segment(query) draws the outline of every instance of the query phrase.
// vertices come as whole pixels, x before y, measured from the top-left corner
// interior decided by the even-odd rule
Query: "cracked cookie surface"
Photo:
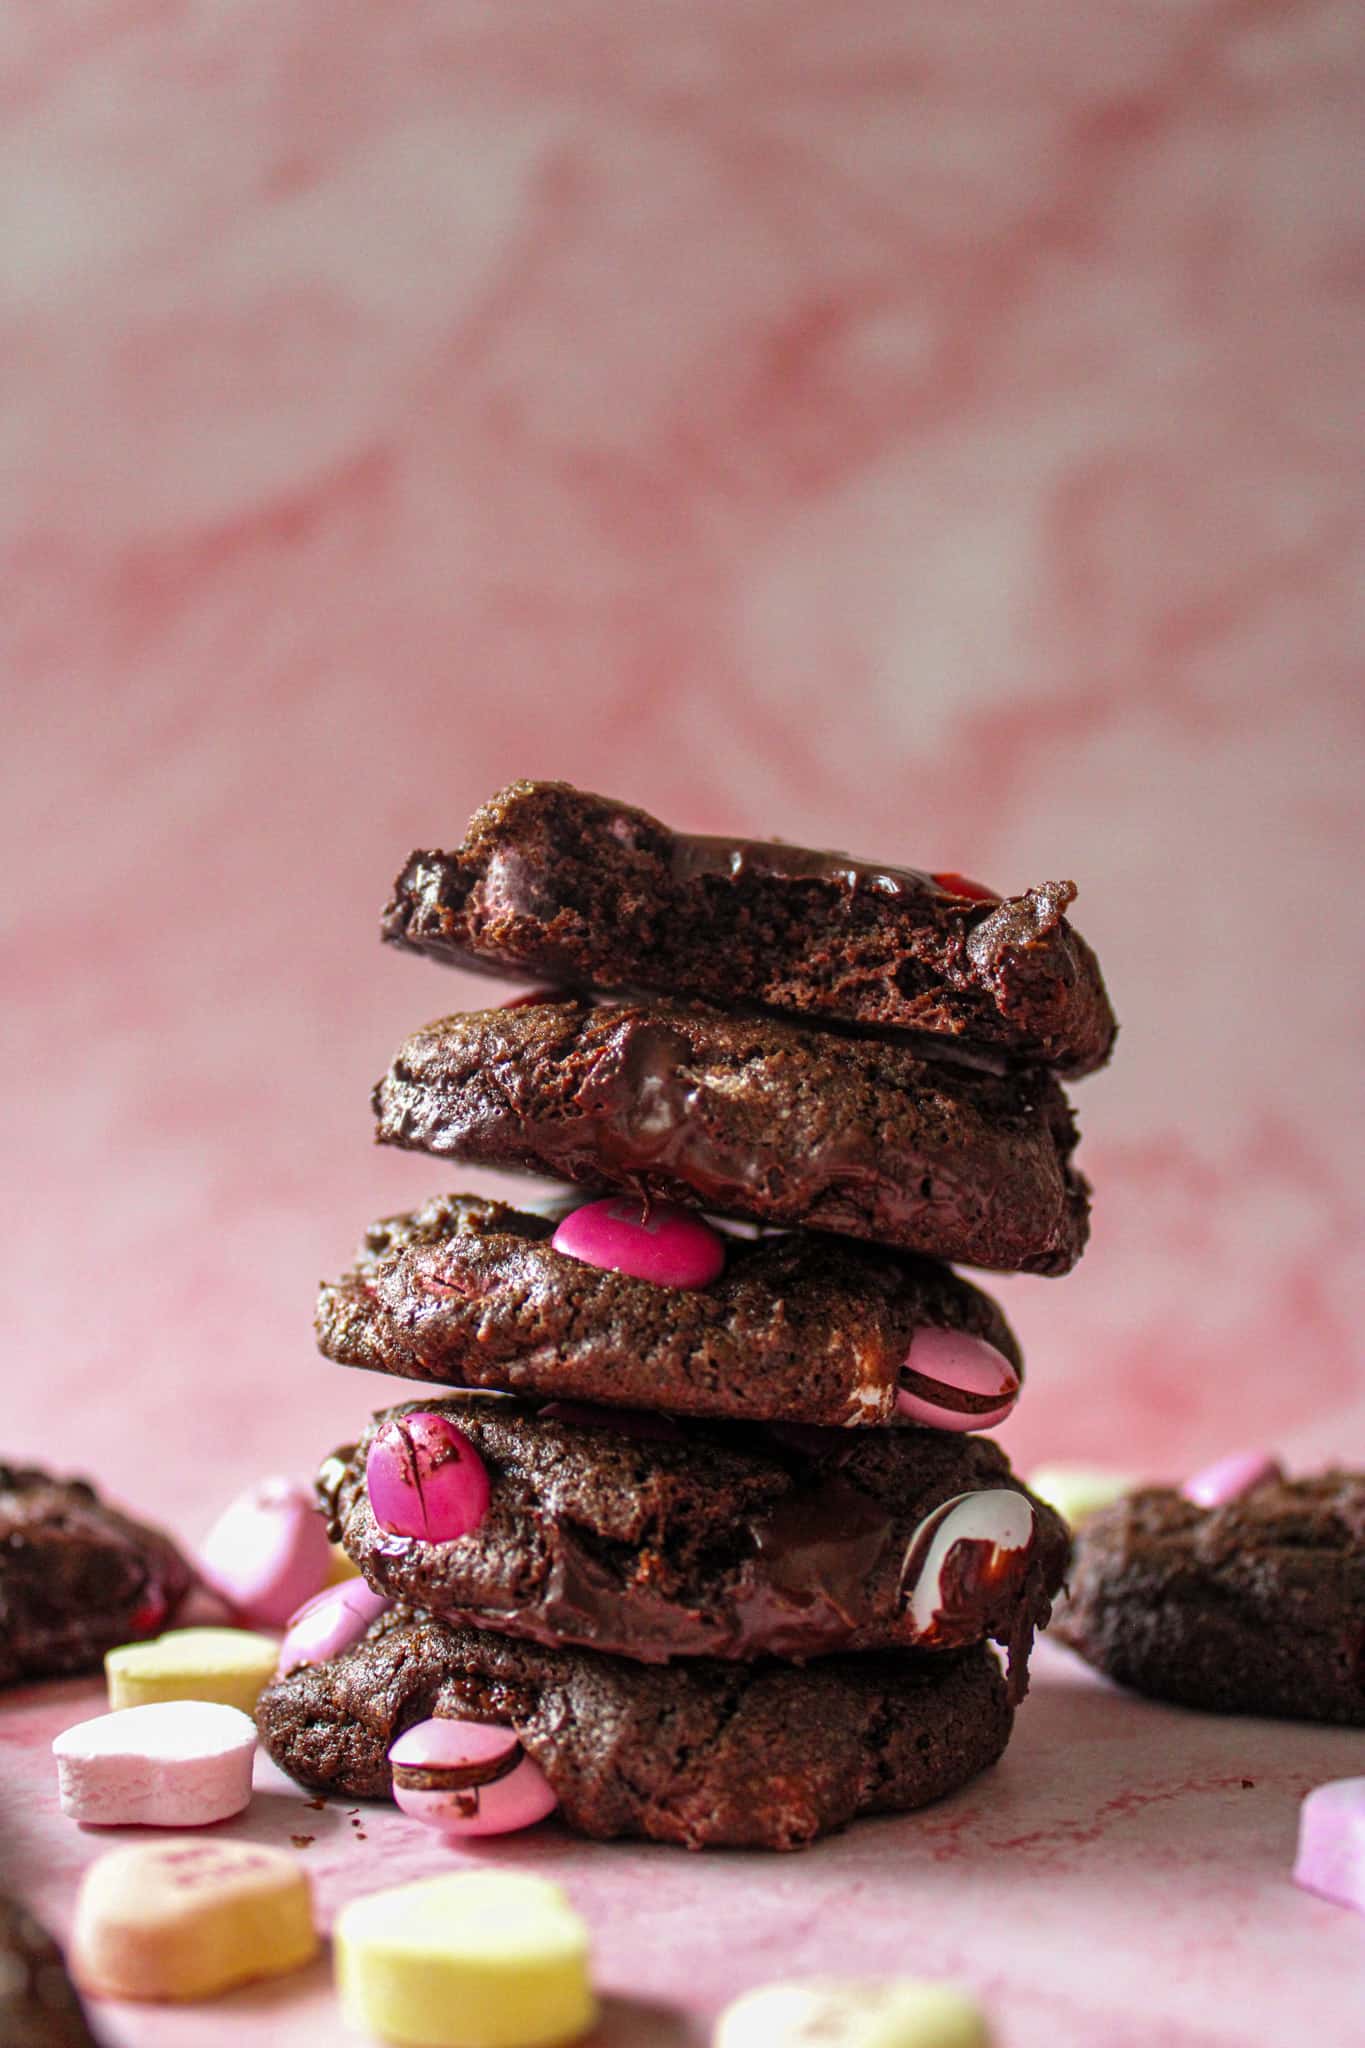
[[[951,1792],[997,1760],[1008,1739],[1013,1715],[998,1664],[984,1646],[939,1657],[880,1655],[828,1659],[806,1667],[696,1663],[660,1669],[586,1651],[533,1646],[396,1608],[365,1639],[329,1662],[304,1667],[264,1691],[255,1714],[262,1741],[276,1763],[308,1789],[328,1796],[384,1798],[390,1791],[389,1747],[407,1728],[436,1715],[507,1724],[548,1779],[569,1827],[596,1838],[635,1836],[695,1848],[730,1846],[795,1849],[863,1814],[909,1811]]]
[[[1068,1597],[1058,1609],[1052,1633],[1116,1681],[1157,1698],[1203,1709],[1365,1725],[1365,1475],[1336,1471],[1305,1479],[1269,1478],[1239,1498],[1207,1510],[1169,1488],[1144,1488],[1088,1518],[1077,1535]]]
[[[373,1226],[350,1273],[320,1290],[316,1326],[321,1351],[337,1362],[408,1378],[692,1414],[841,1426],[884,1424],[894,1411],[900,1372],[913,1334],[922,1327],[961,1330],[989,1341],[1021,1372],[1020,1348],[994,1301],[937,1261],[812,1232],[726,1240],[726,1265],[719,1279],[703,1288],[664,1287],[586,1263],[553,1249],[551,1220],[474,1196],[450,1195]]]

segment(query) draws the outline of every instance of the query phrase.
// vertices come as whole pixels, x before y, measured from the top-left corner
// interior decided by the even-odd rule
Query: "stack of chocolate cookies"
[[[518,1208],[459,1193],[373,1227],[352,1270],[320,1294],[318,1341],[331,1359],[460,1391],[391,1409],[324,1465],[319,1486],[331,1525],[366,1581],[342,1623],[306,1626],[257,1714],[275,1759],[313,1790],[399,1801],[470,1832],[551,1807],[588,1835],[792,1848],[861,1814],[912,1809],[963,1783],[999,1756],[1068,1555],[1064,1525],[1022,1486],[989,1436],[1018,1398],[1023,1361],[1000,1308],[948,1264],[1062,1275],[1085,1245],[1089,1191],[1071,1164],[1076,1130],[1058,1080],[1102,1065],[1115,1029],[1095,958],[1067,921],[1069,882],[1002,899],[957,875],[928,875],[784,845],[679,836],[639,811],[558,784],[518,783],[478,812],[459,851],[413,855],[384,917],[386,939],[454,965],[540,986],[494,1009],[442,1019],[409,1038],[374,1094],[379,1139],[473,1166],[540,1173],[571,1189]]]

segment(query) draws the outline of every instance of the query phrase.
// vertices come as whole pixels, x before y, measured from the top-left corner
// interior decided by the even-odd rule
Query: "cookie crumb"
[[[316,1838],[311,1834],[293,1834],[290,1838],[292,1843],[295,1848],[302,1850],[312,1845]]]

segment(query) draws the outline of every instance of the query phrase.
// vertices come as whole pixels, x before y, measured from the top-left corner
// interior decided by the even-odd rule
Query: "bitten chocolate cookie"
[[[599,1005],[569,999],[444,1018],[411,1036],[374,1093],[378,1139],[481,1166],[530,1170],[586,1185],[685,1202],[763,1223],[823,1229],[989,1268],[1061,1274],[1076,1263],[1088,1232],[1088,1188],[1069,1163],[1077,1134],[1060,1086],[1041,1069],[1004,1072],[924,1057],[907,1042],[834,1035],[766,1016],[731,1016],[701,1005]]]
[[[468,1394],[389,1410],[321,1468],[319,1493],[330,1527],[374,1588],[450,1620],[544,1642],[569,1642],[654,1663],[676,1657],[793,1658],[884,1648],[954,1649],[989,1637],[1009,1646],[1013,1686],[1022,1693],[1033,1631],[1045,1625],[1066,1565],[1069,1541],[1061,1521],[1014,1478],[1003,1452],[988,1439],[906,1427],[867,1431],[788,1432],[632,1415],[623,1410],[540,1410],[506,1396]],[[473,1533],[444,1542],[388,1532],[376,1519],[366,1486],[366,1457],[379,1429],[416,1413],[442,1415],[472,1440],[492,1485],[487,1510]],[[419,1447],[412,1444],[407,1462],[429,1489],[432,1479]]]
[[[553,1221],[471,1195],[437,1196],[417,1212],[384,1220],[368,1231],[353,1271],[320,1291],[316,1322],[320,1349],[336,1362],[422,1380],[701,1415],[833,1425],[882,1424],[891,1418],[910,1341],[919,1328],[959,1330],[988,1341],[1022,1373],[1017,1343],[995,1302],[937,1262],[829,1236],[804,1233],[725,1241],[725,1270],[706,1288],[669,1288],[585,1263],[552,1247]]]
[[[1079,1076],[1104,1064],[1117,1030],[1095,956],[1064,916],[1077,891],[1071,882],[1052,882],[1004,900],[955,874],[934,875],[785,844],[677,834],[636,809],[553,782],[518,782],[491,799],[471,820],[464,845],[453,853],[414,852],[399,878],[382,924],[386,940],[462,967],[594,988],[755,1003],[821,1020],[927,1032],[987,1045]]]
[[[0,2043],[6,2048],[99,2048],[68,1974],[60,1948],[26,1909],[15,1900],[0,1895]]]
[[[0,1684],[96,1669],[107,1649],[133,1639],[155,1635],[171,1617],[192,1583],[194,1573],[168,1537],[112,1508],[84,1480],[59,1480],[40,1470],[0,1465]]]
[[[1052,1633],[1112,1678],[1154,1697],[1208,1710],[1365,1725],[1365,1475],[1334,1471],[1312,1479],[1267,1478],[1240,1497],[1207,1510],[1169,1488],[1145,1488],[1088,1517],[1078,1534],[1069,1596],[1060,1609]]]
[[[528,1646],[491,1633],[459,1629],[398,1609],[377,1623],[359,1644],[328,1662],[304,1667],[266,1689],[256,1707],[257,1729],[274,1762],[311,1791],[348,1798],[383,1797],[390,1792],[389,1748],[404,1731],[436,1715],[506,1724],[546,1776],[568,1826],[593,1837],[639,1836],[689,1847],[797,1848],[863,1814],[912,1810],[955,1790],[1000,1757],[1013,1717],[998,1665],[984,1646],[938,1657],[875,1655],[826,1660],[803,1668],[695,1663],[661,1669],[585,1651]]]

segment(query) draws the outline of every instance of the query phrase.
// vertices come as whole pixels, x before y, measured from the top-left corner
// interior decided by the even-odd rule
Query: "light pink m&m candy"
[[[303,1665],[321,1663],[337,1655],[360,1639],[372,1622],[389,1609],[393,1601],[370,1588],[362,1579],[348,1579],[314,1596],[291,1617],[280,1649],[278,1676],[285,1677]]]
[[[716,1279],[724,1268],[725,1250],[723,1238],[692,1211],[671,1203],[655,1202],[645,1205],[639,1198],[615,1196],[577,1208],[559,1224],[551,1240],[555,1249],[584,1263],[668,1287],[703,1288]]]
[[[301,1604],[325,1585],[332,1557],[324,1523],[307,1484],[280,1476],[259,1481],[230,1503],[210,1529],[199,1547],[199,1564],[204,1581],[228,1603],[240,1618],[257,1627],[282,1627]]]
[[[1238,1499],[1266,1480],[1284,1478],[1283,1469],[1277,1460],[1263,1451],[1246,1451],[1231,1454],[1202,1469],[1185,1481],[1181,1489],[1183,1497],[1202,1508],[1210,1509]]]
[[[420,1411],[388,1419],[376,1433],[367,1455],[366,1487],[375,1521],[388,1533],[435,1542],[453,1541],[476,1530],[486,1513],[491,1491],[486,1468],[469,1438],[441,1414]]]
[[[456,1836],[483,1836],[511,1832],[533,1825],[553,1811],[558,1802],[539,1766],[527,1755],[514,1731],[507,1727],[439,1717],[422,1722],[402,1735],[389,1751],[395,1801],[408,1815]]]
[[[1292,1874],[1295,1883],[1338,1903],[1365,1913],[1365,1777],[1323,1783],[1308,1793],[1301,1804],[1296,1859]]]
[[[926,1426],[949,1431],[983,1430],[999,1425],[1011,1413],[1020,1389],[1019,1375],[1004,1354],[984,1339],[960,1331],[928,1327],[916,1331],[902,1367],[896,1402],[897,1411]]]

